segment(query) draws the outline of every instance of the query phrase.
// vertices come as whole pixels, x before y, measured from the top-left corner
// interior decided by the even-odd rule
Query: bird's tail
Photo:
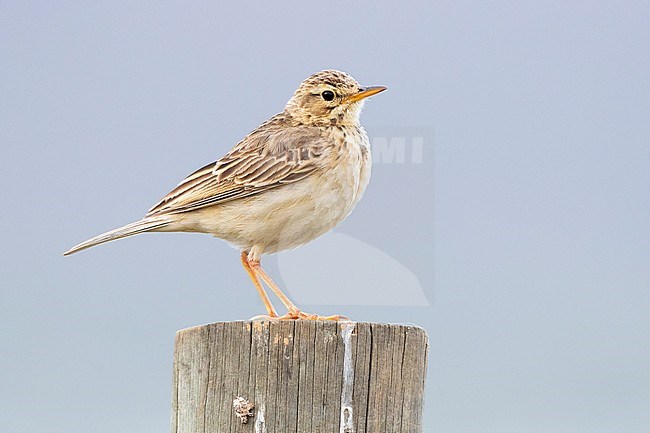
[[[157,218],[146,218],[144,219],[104,233],[94,237],[71,248],[71,249],[64,253],[65,256],[70,255],[85,249],[104,243],[145,232],[151,231],[166,226],[172,222],[169,220]]]

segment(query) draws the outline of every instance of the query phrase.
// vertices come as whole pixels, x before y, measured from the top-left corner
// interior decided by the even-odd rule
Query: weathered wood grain
[[[424,386],[428,347],[427,335],[420,327],[369,323],[345,323],[302,321],[256,322],[223,322],[200,326],[179,331],[175,342],[171,432],[177,433],[421,433]],[[255,404],[249,415],[246,402]],[[232,402],[240,397],[237,412]]]

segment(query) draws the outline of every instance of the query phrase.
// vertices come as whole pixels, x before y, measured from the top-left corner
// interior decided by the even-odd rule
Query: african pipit
[[[368,136],[358,120],[365,98],[383,91],[385,87],[362,87],[350,76],[337,70],[325,70],[314,74],[302,82],[281,113],[270,118],[247,136],[222,158],[194,172],[148,211],[143,219],[97,236],[71,248],[65,256],[102,243],[145,232],[199,232],[211,234],[227,241],[241,250],[241,261],[262,299],[269,317],[283,319],[326,319],[339,320],[342,316],[323,317],[301,312],[279,288],[262,268],[260,262],[261,256],[302,245],[327,232],[349,215],[362,196],[370,178],[371,162]],[[289,311],[279,317],[260,282],[266,283]]]

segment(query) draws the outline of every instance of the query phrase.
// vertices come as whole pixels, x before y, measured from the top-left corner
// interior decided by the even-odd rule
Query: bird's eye
[[[335,95],[332,91],[326,90],[321,93],[322,98],[326,101],[331,101],[334,99]]]

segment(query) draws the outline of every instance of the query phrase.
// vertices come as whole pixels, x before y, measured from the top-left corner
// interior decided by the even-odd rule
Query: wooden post
[[[282,321],[255,321],[251,322],[222,322],[185,329],[177,333],[174,356],[172,416],[171,429],[172,433],[394,433],[421,433],[424,386],[428,347],[427,336],[421,328],[412,326],[346,322]]]

